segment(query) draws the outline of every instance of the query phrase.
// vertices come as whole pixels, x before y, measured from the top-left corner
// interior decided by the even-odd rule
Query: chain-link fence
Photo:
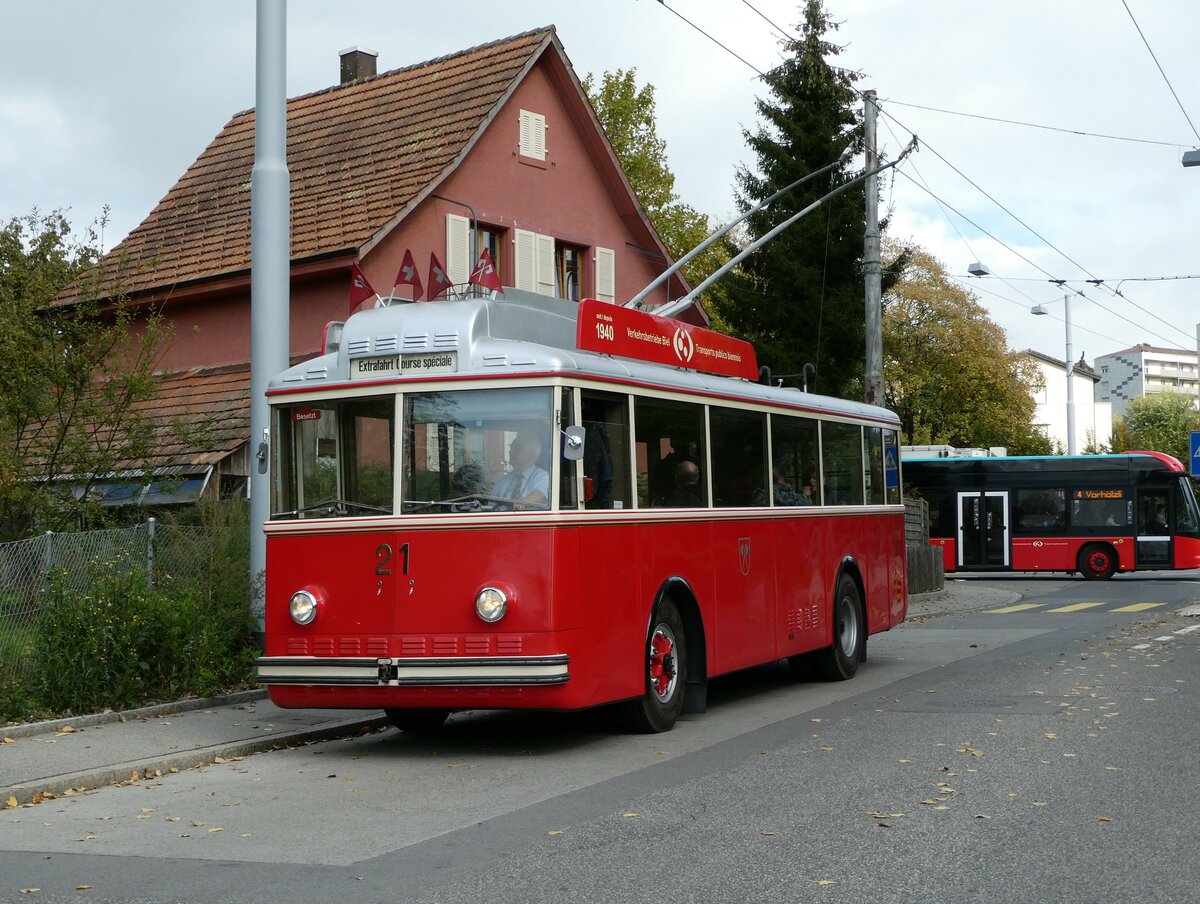
[[[151,583],[161,587],[177,581],[200,580],[207,567],[203,528],[160,524],[151,518],[146,523],[125,528],[67,533],[50,533],[20,541],[0,544],[0,686],[32,676],[24,673],[36,668],[31,653],[46,588],[52,579],[60,580],[72,593],[88,593],[90,582],[105,569],[143,568]]]

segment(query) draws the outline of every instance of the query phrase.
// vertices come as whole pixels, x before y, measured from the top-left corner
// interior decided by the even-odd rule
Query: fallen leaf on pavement
[[[1114,821],[1111,817],[1102,815],[1097,817],[1098,821],[1103,822],[1110,823]]]

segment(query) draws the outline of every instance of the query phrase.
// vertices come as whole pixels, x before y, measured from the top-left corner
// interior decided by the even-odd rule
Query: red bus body
[[[537,369],[480,371],[466,367],[471,348],[460,344],[457,372],[412,374],[353,380],[344,375],[359,313],[348,322],[342,350],[287,371],[270,391],[275,418],[276,489],[287,506],[267,523],[265,650],[258,669],[274,703],[286,707],[458,710],[492,708],[575,710],[645,695],[647,630],[660,601],[669,597],[680,611],[688,641],[690,710],[703,710],[703,683],[717,675],[830,647],[836,643],[833,600],[847,578],[856,586],[865,618],[864,635],[896,627],[906,616],[904,513],[897,479],[873,466],[872,442],[882,436],[884,455],[898,454],[895,416],[880,409],[724,377],[620,360],[555,344],[567,331],[507,351],[510,360],[547,350]],[[564,457],[552,463],[553,503],[537,510],[490,510],[488,502],[458,502],[429,488],[454,456],[482,455],[496,443],[479,435],[471,416],[456,414],[453,428],[413,433],[423,403],[444,391],[457,402],[477,392],[484,400],[493,385],[517,398],[524,391],[548,393],[560,429],[581,418],[573,400],[603,396],[618,415],[630,411],[628,497],[623,507],[591,508],[592,477],[584,460],[577,475]],[[702,409],[709,441],[721,417],[747,417],[776,431],[820,422],[825,430],[860,431],[859,501],[841,505],[833,498],[836,459],[823,466],[829,484],[824,505],[733,504],[735,490],[713,478],[705,485],[711,504],[689,510],[649,501],[652,460],[666,440],[641,441],[643,401]],[[305,510],[287,490],[289,441],[297,462],[311,445],[304,437],[339,401],[369,394],[377,417],[385,417],[390,393],[399,398],[388,430],[390,469],[404,475],[393,492],[397,511]],[[396,319],[402,335],[415,319],[451,326],[461,316],[460,337],[488,329],[493,351],[503,317],[569,316],[574,305],[508,291],[504,300],[416,305],[371,312],[371,332]],[[504,618],[490,625],[477,613],[475,601],[485,586],[501,588],[508,601]],[[301,590],[318,602],[311,623],[297,623],[289,602]],[[329,437],[316,439],[312,469],[332,447]],[[715,438],[700,461],[715,468],[719,449]],[[377,441],[370,430],[359,430],[360,448]]]
[[[1078,572],[1089,578],[1107,578],[1119,572],[1200,568],[1200,513],[1185,470],[1178,460],[1162,453],[1137,451],[1118,455],[1071,456],[904,458],[905,480],[930,504],[931,544],[942,549],[945,571],[1037,571]]]

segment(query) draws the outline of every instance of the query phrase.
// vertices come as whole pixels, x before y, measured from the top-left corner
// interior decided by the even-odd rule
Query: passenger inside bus
[[[511,470],[497,482],[492,492],[493,496],[513,500],[521,506],[545,506],[549,497],[549,471],[537,465],[542,449],[541,441],[530,433],[518,433],[510,444],[509,459]]]
[[[779,506],[807,505],[812,504],[810,487],[810,495],[806,496],[802,493],[796,491],[788,481],[782,468],[776,467],[773,473],[773,493],[774,505]],[[753,503],[757,505],[765,505],[765,495],[759,491],[755,491]]]
[[[674,476],[674,488],[666,499],[665,504],[670,507],[699,507],[703,505],[703,499],[699,490],[700,470],[694,461],[684,460],[676,464]]]

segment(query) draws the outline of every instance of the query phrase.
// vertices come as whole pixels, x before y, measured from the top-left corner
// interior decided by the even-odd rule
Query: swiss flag
[[[434,253],[431,253],[430,265],[427,283],[428,287],[428,298],[431,302],[454,284],[446,273],[442,265]]]
[[[350,294],[350,300],[349,313],[353,313],[363,302],[373,297],[378,297],[376,292],[356,262],[352,267]]]
[[[423,293],[422,283],[419,277],[411,251],[406,248],[400,269],[396,277],[394,285],[407,284],[412,286],[413,292],[412,297],[413,301],[419,301]]]
[[[470,276],[468,282],[493,291],[500,291],[502,286],[488,249],[484,248],[481,253]]]

